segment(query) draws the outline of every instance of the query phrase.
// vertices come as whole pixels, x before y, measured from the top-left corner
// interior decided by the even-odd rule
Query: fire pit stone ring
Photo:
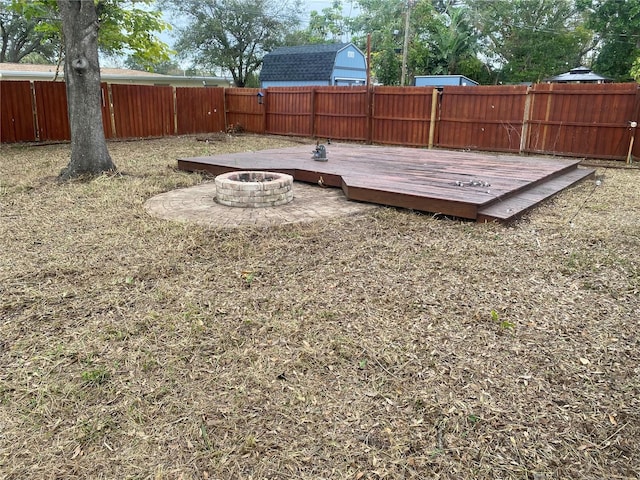
[[[264,207],[270,207],[287,204],[293,200],[293,176],[286,174],[273,172],[255,171],[237,171],[219,175],[215,177],[216,193],[216,202],[226,206],[247,208]]]

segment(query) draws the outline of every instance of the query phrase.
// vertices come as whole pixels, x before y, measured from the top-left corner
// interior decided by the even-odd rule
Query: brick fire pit
[[[271,207],[285,204],[293,201],[293,176],[285,174],[272,172],[254,171],[239,171],[219,175],[215,178],[216,192],[216,201],[223,205],[234,207]]]

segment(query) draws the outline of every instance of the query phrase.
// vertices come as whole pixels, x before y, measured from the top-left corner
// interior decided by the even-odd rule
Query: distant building
[[[545,79],[544,82],[549,83],[594,83],[598,84],[605,83],[611,83],[613,80],[595,73],[589,68],[585,66],[579,66],[565,73]]]
[[[226,87],[233,86],[233,82],[230,78],[221,77],[164,75],[135,70],[106,68],[101,68],[101,81],[114,84],[161,85],[167,85],[179,87],[194,87],[211,86]],[[59,81],[65,80],[62,65],[56,78],[56,65],[38,65],[14,63],[0,63],[0,80],[52,81],[55,79]]]
[[[432,86],[438,88],[442,88],[445,86],[477,86],[480,84],[463,75],[426,75],[422,76],[415,76],[414,86]]]
[[[259,77],[262,88],[285,86],[339,85],[345,86],[360,85],[366,85],[366,61],[365,56],[353,43],[337,43],[324,45],[309,45],[278,48],[264,57],[261,72]]]

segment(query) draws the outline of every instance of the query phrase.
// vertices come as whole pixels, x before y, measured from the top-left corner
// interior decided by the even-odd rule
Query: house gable
[[[364,54],[353,44],[348,44],[337,53],[332,78],[332,84],[360,84],[364,85],[366,82],[366,63]]]
[[[278,48],[264,57],[261,73],[259,78],[263,87],[279,85],[332,85],[336,77],[347,79],[364,79],[366,70],[364,55],[351,42],[325,45],[310,45]]]

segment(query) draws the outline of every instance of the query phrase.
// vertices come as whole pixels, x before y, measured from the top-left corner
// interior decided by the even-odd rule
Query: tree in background
[[[126,58],[124,65],[127,69],[145,71],[158,74],[171,75],[183,75],[185,72],[175,60],[167,60],[155,62],[144,61],[142,62],[135,56],[131,55]]]
[[[155,65],[170,62],[170,55],[174,53],[165,43],[158,38],[157,34],[171,30],[172,26],[163,20],[161,12],[151,10],[156,0],[98,0],[100,19],[98,45],[100,52],[113,56],[128,56],[145,70],[152,71]]]
[[[376,80],[385,85],[399,85],[401,72],[401,58],[403,43],[405,1],[401,0],[390,1],[386,0],[360,0],[358,4],[360,8],[360,14],[351,22],[354,34],[353,40],[362,50],[366,51],[367,37],[370,34],[371,44],[371,71]]]
[[[255,73],[261,65],[263,56],[274,48],[283,44],[287,32],[295,30],[300,22],[300,2],[296,0],[269,1],[265,0],[163,0],[162,5],[186,20],[186,24],[177,30],[177,40],[175,48],[185,56],[190,56],[196,65],[211,70],[221,68],[230,72],[237,87],[244,87],[251,75]]]
[[[150,9],[156,0],[94,0],[99,12],[99,28],[98,47],[100,52],[106,55],[117,56],[127,55],[136,61],[138,65],[151,66],[156,63],[169,61],[172,52],[167,45],[158,38],[157,34],[170,29],[170,25],[162,20],[161,13]],[[55,0],[0,0],[0,18],[13,16],[21,20],[14,24],[17,38],[31,38],[41,44],[31,50],[52,63],[63,53],[62,26],[58,6]]]
[[[640,57],[638,57],[634,62],[631,69],[631,74],[634,79],[638,82],[640,82]]]
[[[563,72],[580,64],[587,52],[593,48],[592,33],[584,27],[584,20],[572,1],[565,0],[468,0],[471,18],[480,34],[483,54],[499,73],[500,80],[505,83],[540,81],[546,77]]]
[[[476,52],[478,43],[466,9],[463,4],[450,1],[432,2],[428,0],[363,0],[359,2],[361,13],[351,24],[357,33],[355,38],[364,49],[366,35],[371,34],[372,60],[372,69],[378,81],[386,85],[398,85],[400,80],[405,31],[405,16],[409,12],[409,21],[407,63],[407,74],[410,79],[416,75],[447,74],[465,74],[481,70],[483,63],[477,59]]]
[[[355,33],[354,37],[364,49],[366,35],[371,34],[372,58],[372,69],[376,77],[386,84],[398,84],[400,64],[393,56],[403,54],[404,21],[406,11],[411,11],[407,53],[407,75],[462,74],[478,80],[482,83],[511,83],[539,81],[548,76],[563,72],[582,63],[587,54],[594,48],[593,32],[585,24],[585,16],[576,6],[576,1],[592,1],[587,0],[362,0],[358,4],[362,13],[352,23]]]
[[[343,5],[341,0],[333,0],[331,7],[324,8],[321,12],[314,10],[310,12],[308,25],[305,29],[297,30],[287,33],[284,40],[284,44],[290,46],[314,44],[321,44],[342,41],[345,35],[349,33],[350,29],[350,19],[343,14]]]
[[[59,39],[38,28],[42,23],[41,19],[32,15],[28,16],[30,6],[24,3],[13,0],[0,0],[0,63],[9,62],[18,63],[27,57],[39,60],[39,62],[54,63],[60,44]]]
[[[348,28],[348,19],[344,18],[342,2],[338,0],[334,0],[331,7],[325,8],[320,13],[311,10],[308,29],[311,35],[316,38],[320,42],[339,42],[347,32]]]
[[[384,48],[380,51],[372,52],[371,56],[372,70],[377,81],[384,85],[392,86],[400,84],[400,80],[402,64],[400,56],[392,44],[388,47]]]
[[[578,0],[578,7],[587,14],[587,25],[594,30],[600,43],[600,47],[593,63],[593,68],[599,73],[619,81],[628,81],[634,78],[640,80],[640,2],[624,0]]]
[[[464,69],[477,58],[478,39],[470,22],[467,8],[462,5],[457,5],[447,2],[441,6],[442,11],[438,12],[426,1],[417,5],[416,10],[417,23],[415,28],[417,37],[414,43],[415,47],[410,54],[412,69],[416,74],[461,74],[465,75],[470,73]]]

